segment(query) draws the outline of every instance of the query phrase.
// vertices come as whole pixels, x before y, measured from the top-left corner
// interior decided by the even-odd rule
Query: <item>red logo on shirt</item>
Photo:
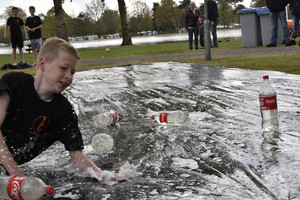
[[[36,136],[46,127],[50,124],[50,119],[46,116],[40,116],[36,118],[33,122],[32,127],[32,131],[30,131],[30,134],[32,134]]]

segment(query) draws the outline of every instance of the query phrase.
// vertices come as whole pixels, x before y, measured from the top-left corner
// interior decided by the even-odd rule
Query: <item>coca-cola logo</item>
[[[276,96],[270,96],[266,97],[260,97],[259,99],[260,105],[260,109],[263,110],[270,110],[277,109],[277,103]]]
[[[20,199],[22,198],[19,197],[20,187],[19,182],[17,181],[13,181],[11,185],[11,189],[10,193],[11,191],[10,197],[13,199],[17,199],[15,200]]]
[[[13,176],[9,181],[7,187],[7,193],[10,198],[14,200],[23,200],[22,196],[21,195],[20,188],[23,181],[26,177],[24,176]]]
[[[266,103],[269,104],[276,103],[276,99],[272,99],[270,100],[266,100]]]

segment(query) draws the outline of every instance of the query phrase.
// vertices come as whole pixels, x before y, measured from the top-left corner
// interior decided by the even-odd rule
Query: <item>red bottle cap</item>
[[[269,79],[269,77],[270,76],[267,75],[263,76],[263,79]]]
[[[152,114],[151,119],[153,119],[154,121],[155,117],[154,114],[153,116]]]
[[[45,190],[45,193],[48,195],[50,195],[54,194],[54,188],[51,186],[47,186]]]

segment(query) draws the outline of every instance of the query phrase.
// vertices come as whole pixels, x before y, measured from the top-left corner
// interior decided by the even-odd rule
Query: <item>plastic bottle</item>
[[[190,121],[190,118],[184,112],[179,110],[180,111],[167,112],[161,113],[157,115],[152,115],[151,119],[155,120],[161,124],[174,125],[176,126],[183,125],[189,121]]]
[[[97,115],[93,118],[94,120],[94,126],[98,128],[103,128],[107,126],[113,125],[118,121],[120,114],[120,113],[113,110],[109,110],[105,112]]]
[[[104,133],[100,133],[100,134],[95,135],[92,140],[92,148],[98,153],[99,153],[103,154],[108,152],[112,150],[114,146],[114,141],[112,137],[111,136]]]
[[[41,179],[34,177],[28,176],[10,176],[0,175],[0,199],[26,200],[37,200],[41,198],[44,194],[50,195],[54,194],[54,188],[51,186],[47,186]]]
[[[272,87],[269,82],[269,76],[267,76],[269,75],[263,76],[263,84],[259,92],[259,96],[260,108],[262,120],[262,128],[264,132],[278,132],[279,126],[278,120],[277,117],[277,106],[276,93],[274,89]]]

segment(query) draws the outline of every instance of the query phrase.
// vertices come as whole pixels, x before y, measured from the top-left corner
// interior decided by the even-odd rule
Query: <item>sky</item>
[[[0,6],[0,14],[3,14],[4,10],[9,6],[14,6],[19,7],[23,9],[27,12],[27,15],[29,15],[29,11],[28,10],[29,6],[35,6],[37,15],[41,13],[46,14],[48,10],[52,8],[53,6],[53,0],[0,0],[1,1]],[[63,4],[63,8],[67,14],[73,17],[75,17],[81,12],[86,10],[86,4],[88,4],[93,1],[91,0],[72,0],[72,2],[69,1],[71,0],[65,0],[65,3]],[[118,5],[117,0],[105,0],[107,8],[114,9],[114,10],[118,9]],[[145,0],[145,1],[151,10],[154,2],[160,2],[160,0]],[[251,0],[244,0],[243,3],[246,7],[250,7]],[[197,6],[204,2],[204,0],[192,0],[196,3],[196,7]],[[130,9],[131,2],[135,0],[125,0],[126,5]],[[174,1],[178,4],[183,0],[176,0]]]

